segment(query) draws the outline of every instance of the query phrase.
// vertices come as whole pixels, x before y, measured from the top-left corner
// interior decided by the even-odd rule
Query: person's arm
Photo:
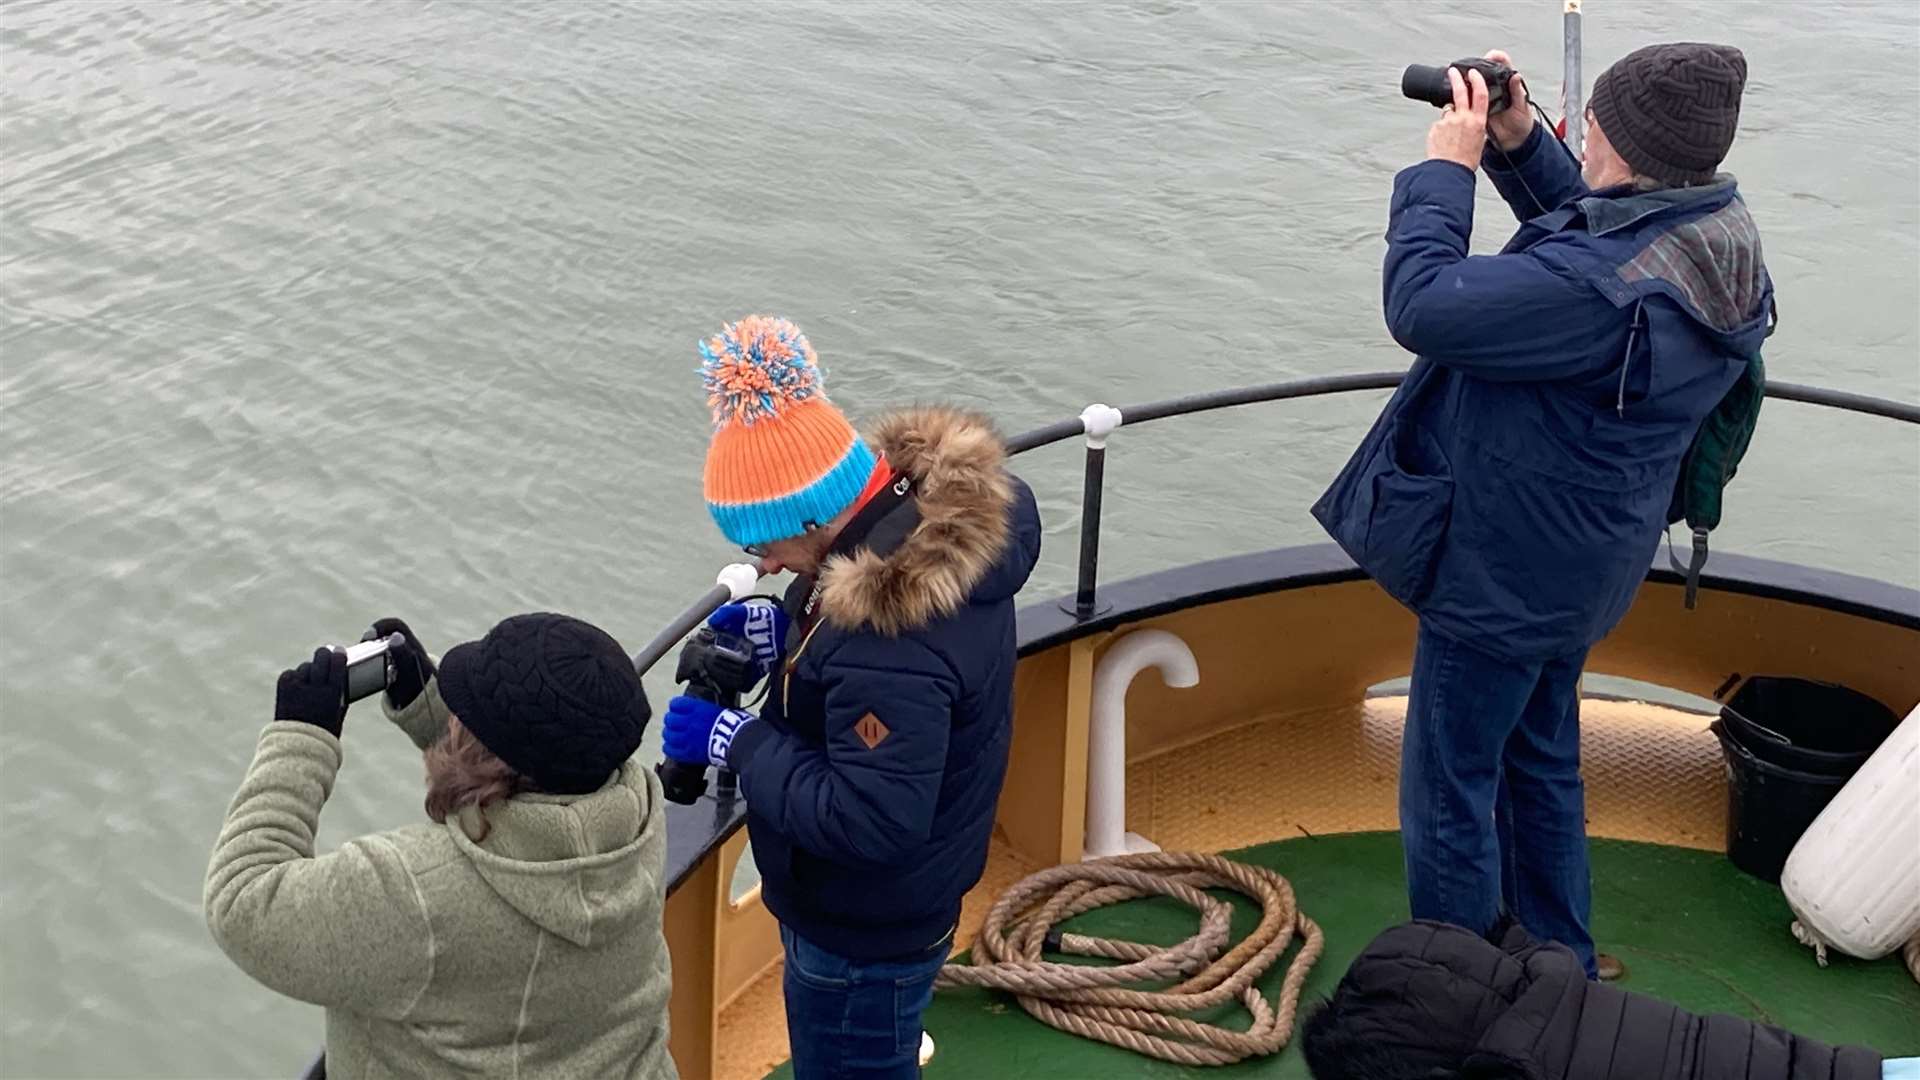
[[[446,733],[448,709],[440,693],[437,678],[429,678],[422,691],[404,706],[397,707],[390,696],[382,694],[382,709],[387,718],[404,732],[417,747],[424,751]]]
[[[1551,242],[1520,253],[1470,257],[1475,175],[1457,162],[1429,160],[1403,170],[1395,180],[1383,277],[1383,302],[1386,321],[1394,340],[1415,354],[1480,378],[1503,381],[1548,381],[1590,374],[1606,352],[1593,348],[1595,339],[1624,333],[1626,315],[1560,263]]]
[[[886,649],[884,660],[837,655],[824,661],[826,746],[812,747],[761,722],[745,725],[734,739],[728,755],[750,807],[803,849],[840,862],[892,864],[928,840],[944,770],[958,684],[946,663],[920,645]]]
[[[1578,167],[1564,146],[1552,145],[1558,140],[1537,122],[1520,143],[1509,152],[1490,137],[1482,157],[1482,168],[1520,222],[1549,213],[1569,200],[1589,192]]]
[[[363,641],[400,634],[405,641],[391,650],[389,657],[393,672],[392,683],[381,696],[382,709],[387,718],[402,730],[417,747],[424,751],[446,733],[449,711],[440,693],[436,678],[437,668],[427,649],[404,621],[389,617],[376,621],[363,637]]]
[[[329,794],[341,760],[338,717],[344,714],[344,657],[338,659],[331,667],[320,657],[283,676],[277,719],[262,731],[253,761],[231,805],[208,866],[203,892],[204,917],[217,944],[240,968],[271,989],[314,1004],[345,1007],[390,1019],[406,1017],[433,977],[433,934],[419,886],[391,840],[380,835],[358,839],[323,857],[313,857],[319,811]]]

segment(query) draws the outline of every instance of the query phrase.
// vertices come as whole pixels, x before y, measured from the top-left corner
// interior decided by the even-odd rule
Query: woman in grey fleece
[[[425,753],[431,822],[359,838],[316,858],[316,822],[342,761],[345,657],[327,649],[280,677],[276,707],[214,849],[204,888],[204,910],[214,938],[233,961],[270,989],[326,1007],[328,1074],[333,1077],[510,1076],[677,1077],[668,1049],[669,958],[662,931],[665,824],[660,785],[650,771],[630,761],[650,714],[639,680],[621,646],[598,628],[563,615],[531,614],[506,619],[481,640],[454,647],[436,668],[404,623],[382,619],[375,633],[402,633],[408,643],[393,654],[396,677],[383,702],[387,714]]]

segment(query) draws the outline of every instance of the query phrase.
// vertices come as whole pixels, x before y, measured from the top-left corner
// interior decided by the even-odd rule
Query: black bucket
[[[1851,777],[1853,769],[1842,775],[1823,775],[1790,769],[1760,758],[1732,734],[1725,722],[1717,718],[1709,726],[1720,740],[1728,769],[1728,806],[1726,850],[1729,859],[1742,870],[1775,885],[1795,844]]]
[[[1839,685],[1792,677],[1757,676],[1744,680],[1719,711],[1730,735],[1761,760],[1789,770],[1823,776],[1851,776],[1900,722],[1892,710],[1869,696]]]

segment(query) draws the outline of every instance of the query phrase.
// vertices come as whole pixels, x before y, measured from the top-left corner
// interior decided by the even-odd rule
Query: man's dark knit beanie
[[[598,790],[637,749],[651,712],[640,680],[629,657],[615,640],[597,627],[564,615],[537,613],[510,617],[496,625],[483,639],[454,646],[441,661],[437,676],[441,693],[450,711],[488,750],[550,794],[585,794]]]
[[[1643,47],[1617,61],[1597,78],[1589,106],[1604,137],[1636,173],[1674,186],[1711,181],[1734,139],[1747,69],[1743,54],[1734,47],[1699,43],[1671,43]]]

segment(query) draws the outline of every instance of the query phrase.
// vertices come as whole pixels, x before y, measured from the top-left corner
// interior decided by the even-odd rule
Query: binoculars
[[[1468,71],[1478,70],[1484,78],[1488,92],[1488,115],[1504,112],[1511,104],[1508,83],[1515,71],[1507,65],[1481,58],[1470,58],[1456,61],[1447,66],[1409,65],[1403,73],[1401,88],[1403,95],[1411,99],[1425,101],[1437,107],[1453,104],[1453,92],[1447,73],[1449,68],[1459,68],[1464,78]]]

